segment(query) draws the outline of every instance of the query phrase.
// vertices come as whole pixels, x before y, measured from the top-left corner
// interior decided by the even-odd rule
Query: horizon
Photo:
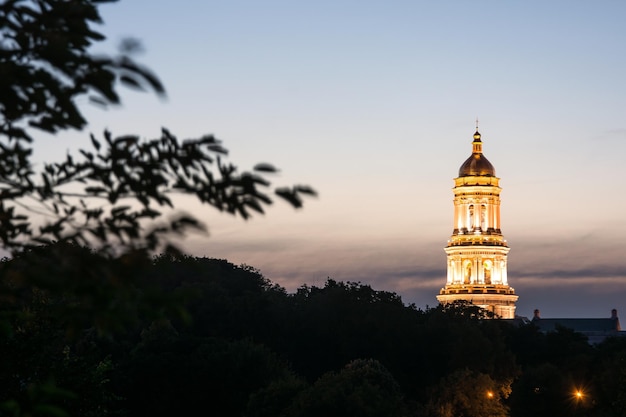
[[[502,232],[511,250],[508,256],[508,281],[519,297],[515,314],[531,318],[535,308],[546,318],[609,317],[612,308],[626,312],[626,257],[621,243],[626,232],[624,187],[626,146],[626,82],[626,57],[619,53],[626,38],[626,4],[611,1],[600,6],[581,1],[529,2],[515,5],[486,1],[470,5],[458,0],[443,4],[398,1],[385,5],[374,2],[295,4],[286,1],[217,3],[209,2],[185,8],[138,1],[101,6],[105,26],[97,28],[109,38],[104,49],[110,53],[125,35],[139,38],[146,48],[139,60],[157,73],[170,95],[166,103],[148,94],[123,93],[124,107],[106,112],[92,106],[84,107],[89,126],[83,131],[38,140],[34,156],[60,159],[87,142],[89,133],[138,134],[144,138],[157,137],[163,125],[182,138],[212,133],[224,142],[235,165],[246,170],[258,162],[269,162],[280,168],[275,184],[307,183],[319,192],[319,198],[306,200],[303,210],[294,210],[280,202],[249,221],[232,218],[181,198],[176,206],[197,215],[209,227],[209,236],[190,235],[180,244],[191,255],[225,259],[257,268],[267,278],[291,291],[302,285],[322,285],[327,278],[368,284],[377,290],[393,291],[420,308],[437,306],[436,296],[447,280],[444,247],[453,230],[452,180],[470,153],[475,118],[479,117],[485,157],[493,164],[502,186]]]

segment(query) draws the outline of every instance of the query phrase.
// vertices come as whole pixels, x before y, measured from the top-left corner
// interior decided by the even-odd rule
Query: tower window
[[[492,269],[493,265],[491,260],[486,260],[483,262],[484,278],[485,284],[491,284]]]
[[[469,260],[467,260],[464,265],[464,284],[468,284],[471,282],[472,270],[472,262]]]

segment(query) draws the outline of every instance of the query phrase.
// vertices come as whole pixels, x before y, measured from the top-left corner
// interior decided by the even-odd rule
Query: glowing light
[[[487,397],[491,399],[495,396],[494,395],[492,391],[488,391],[487,393]]]
[[[575,396],[577,400],[581,400],[583,397],[584,396],[582,391],[578,390],[575,391]]]

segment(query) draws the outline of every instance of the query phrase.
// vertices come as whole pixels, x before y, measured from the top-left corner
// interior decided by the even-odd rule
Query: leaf
[[[100,150],[101,146],[101,144],[96,140],[94,134],[90,135],[91,139],[93,145],[96,150]]]
[[[105,100],[97,96],[91,95],[89,97],[89,101],[94,104],[99,106],[103,108],[105,108],[107,107],[109,103]]]
[[[249,199],[245,201],[244,204],[250,208],[261,214],[265,214],[264,213],[263,207],[259,204],[257,200],[253,199]]]
[[[140,213],[141,216],[144,217],[155,218],[160,216],[161,214],[160,212],[149,208],[144,208]]]
[[[123,38],[120,42],[118,46],[119,51],[123,54],[136,54],[144,51],[143,45],[140,40],[135,38],[127,37],[128,38]]]
[[[165,94],[165,89],[163,85],[157,77],[153,74],[146,68],[141,67],[137,64],[133,62],[130,58],[126,57],[122,57],[116,64],[120,68],[127,70],[132,73],[138,74],[148,82],[154,91],[159,95],[164,96]]]
[[[96,186],[89,186],[91,187],[87,187],[83,190],[87,193],[97,195],[103,193],[105,193],[107,190],[105,188]]]
[[[207,148],[211,151],[217,153],[225,155],[228,154],[228,150],[220,145],[209,145]]]
[[[130,206],[121,206],[119,207],[113,208],[111,211],[112,216],[117,216],[123,213],[128,211],[130,208]]]
[[[272,165],[267,163],[266,163],[259,163],[255,165],[253,169],[260,172],[275,173],[279,171]]]
[[[139,82],[133,78],[127,75],[124,75],[120,76],[120,82],[128,87],[139,90],[143,90],[143,88]]]
[[[302,208],[302,200],[298,197],[296,193],[291,190],[287,188],[279,188],[275,190],[275,194],[287,201],[289,203],[295,208]]]
[[[81,149],[78,151],[90,161],[90,162],[93,161],[94,156],[93,155],[93,154],[82,149]]]
[[[305,194],[313,196],[317,196],[318,195],[317,193],[314,189],[309,186],[301,185],[297,185],[299,186],[295,186],[294,189],[296,192]]]

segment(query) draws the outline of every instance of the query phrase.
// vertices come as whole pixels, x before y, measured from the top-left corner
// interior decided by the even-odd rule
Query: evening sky
[[[58,158],[87,142],[89,132],[99,133],[106,127],[116,134],[135,133],[147,138],[158,137],[162,125],[183,139],[211,133],[223,140],[234,163],[247,170],[257,162],[271,162],[281,169],[275,184],[307,183],[319,191],[319,198],[307,200],[304,210],[295,210],[279,202],[264,215],[246,222],[181,199],[179,205],[201,218],[209,227],[210,236],[189,235],[182,244],[193,255],[223,258],[259,268],[266,277],[291,291],[303,284],[323,284],[327,277],[370,284],[377,289],[395,291],[420,307],[433,306],[446,277],[445,244],[452,231],[452,180],[469,154],[477,116],[486,156],[494,165],[502,187],[502,231],[509,244],[509,281],[520,297],[517,314],[529,316],[538,307],[544,317],[609,317],[612,307],[626,315],[626,79],[626,2],[616,1],[395,1],[164,1],[128,0],[102,7],[108,44],[98,50],[111,52],[124,36],[140,38],[146,49],[139,59],[159,74],[169,93],[166,101],[133,92],[124,95],[124,107],[107,111],[84,104],[90,124],[86,131],[40,142],[37,157]]]

